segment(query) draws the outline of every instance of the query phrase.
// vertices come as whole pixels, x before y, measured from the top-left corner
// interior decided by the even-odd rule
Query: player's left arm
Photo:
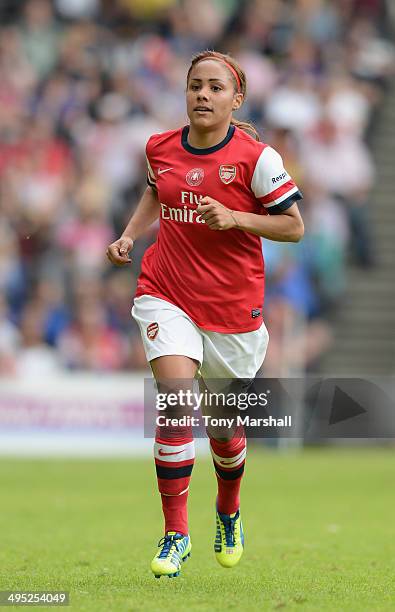
[[[277,214],[270,215],[262,215],[229,209],[219,202],[208,196],[202,198],[202,200],[197,210],[208,227],[213,230],[225,230],[235,228],[244,231],[252,233],[270,240],[284,242],[299,242],[304,234],[304,224],[296,202],[290,203],[289,207]]]
[[[198,211],[210,229],[217,230],[224,230],[233,228],[252,233],[270,240],[285,242],[298,242],[304,236],[304,225],[296,202],[303,197],[296,185],[285,169],[281,155],[270,146],[263,146],[255,163],[250,185],[248,185],[256,199],[263,207],[266,214],[259,214],[232,210],[210,197],[202,198]]]
[[[236,223],[235,227],[244,231],[250,232],[267,239],[275,241],[286,242],[299,242],[304,234],[304,225],[297,203],[293,202],[290,207],[276,215],[259,215],[245,212],[235,211],[233,213]]]

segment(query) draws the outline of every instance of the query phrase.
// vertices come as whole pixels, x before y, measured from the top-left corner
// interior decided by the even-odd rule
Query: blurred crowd
[[[267,279],[265,317],[272,336],[264,371],[269,375],[284,375],[318,368],[320,357],[331,344],[331,321],[343,297],[347,265],[375,266],[368,212],[374,201],[375,170],[368,144],[374,122],[394,68],[394,47],[391,41],[394,8],[384,0],[53,0],[1,1],[0,12],[0,373],[4,376],[40,376],[65,370],[116,371],[147,367],[137,328],[129,313],[142,254],[155,239],[156,226],[135,244],[132,267],[116,270],[105,258],[106,245],[119,236],[146,185],[145,144],[150,134],[181,126],[187,121],[184,101],[186,72],[193,54],[208,47],[233,54],[248,74],[248,98],[237,118],[252,120],[263,138],[283,155],[285,166],[305,194],[300,206],[306,225],[306,238],[298,246],[263,241]]]

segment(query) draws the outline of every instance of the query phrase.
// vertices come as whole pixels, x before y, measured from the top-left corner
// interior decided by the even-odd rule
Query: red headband
[[[227,66],[227,67],[231,72],[235,78],[237,85],[237,92],[241,94],[241,83],[240,78],[237,72],[233,67],[233,66],[223,59],[215,56],[209,56],[202,58],[198,63],[205,60],[215,60],[220,62]]]

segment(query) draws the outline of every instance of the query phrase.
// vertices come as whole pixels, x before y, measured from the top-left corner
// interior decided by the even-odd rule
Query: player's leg
[[[209,427],[207,431],[217,480],[216,521],[216,534],[214,548],[217,560],[223,567],[232,567],[240,560],[244,547],[244,537],[240,513],[240,489],[244,471],[246,455],[246,439],[244,427],[228,428],[227,436],[223,428]],[[236,393],[245,389],[247,381],[254,378],[263,361],[268,346],[268,334],[266,328],[263,324],[260,329],[246,334],[221,334],[210,332],[204,334],[204,359],[201,370],[205,382],[213,390],[221,386],[215,379],[224,379],[233,380],[232,388]],[[213,412],[209,404],[205,409],[206,413]],[[226,416],[226,405],[222,409],[222,416]]]
[[[207,428],[211,452],[217,483],[216,512],[216,532],[214,544],[214,549],[217,561],[224,567],[232,567],[237,564],[241,557],[244,549],[244,536],[240,513],[240,489],[245,467],[246,451],[246,438],[243,425],[227,429],[212,427]],[[223,417],[226,413],[226,407],[222,407],[220,413],[216,411],[217,418],[221,412]],[[205,406],[205,413],[213,415],[213,410]]]
[[[239,426],[229,440],[219,440],[210,436],[210,448],[213,460],[217,482],[216,517],[216,534],[214,546],[217,560],[223,567],[233,567],[240,560],[244,547],[244,536],[240,514],[240,489],[245,467],[246,451],[246,438],[243,426]]]
[[[152,572],[158,577],[163,575],[171,577],[179,574],[181,562],[188,557],[191,549],[188,527],[187,506],[189,483],[194,463],[195,453],[191,427],[164,425],[156,428],[154,451],[158,488],[161,496],[164,519],[164,536],[159,542],[159,549],[151,564]],[[140,327],[147,357],[149,361],[160,393],[178,393],[192,388],[193,380],[202,358],[202,340],[196,327],[185,314],[176,307],[161,300],[144,296],[148,299],[136,301],[133,314]],[[174,406],[164,411],[163,416],[170,418],[178,417],[186,411],[183,407]]]
[[[154,452],[159,491],[161,495],[165,526],[165,532],[175,531],[184,535],[188,534],[187,502],[190,479],[194,463],[195,453],[192,428],[188,426],[165,425],[156,427]],[[183,391],[192,390],[192,385],[198,364],[193,360],[187,357],[176,355],[170,355],[157,358],[150,362],[160,392],[171,390],[172,393],[177,393],[182,389]],[[176,418],[186,413],[183,408],[175,406],[163,412],[169,418]]]
[[[162,575],[175,576],[179,574],[181,562],[187,559],[191,550],[191,542],[189,534],[187,504],[190,480],[194,463],[195,453],[192,430],[191,426],[166,425],[156,427],[154,452],[158,486],[161,497],[165,525],[163,538],[159,543],[159,549],[151,564],[152,572],[158,577]],[[167,392],[192,391],[193,381],[198,365],[196,361],[182,355],[168,355],[154,359],[150,363],[158,388],[158,392]],[[176,418],[186,413],[183,407],[173,406],[170,411],[165,411],[167,418]]]

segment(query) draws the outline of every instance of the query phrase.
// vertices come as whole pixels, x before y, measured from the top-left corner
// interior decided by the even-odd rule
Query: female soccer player
[[[262,316],[264,277],[261,237],[271,240],[297,242],[303,235],[304,227],[296,202],[302,195],[284,168],[280,155],[268,145],[261,142],[253,127],[232,118],[232,113],[241,107],[246,94],[246,76],[231,56],[207,50],[193,58],[187,77],[186,102],[190,125],[150,137],[147,145],[148,187],[121,237],[108,247],[107,255],[112,263],[120,266],[130,262],[129,253],[136,239],[159,217],[160,226],[156,242],[145,252],[132,313],[140,327],[146,354],[156,380],[181,379],[193,380],[198,370],[203,379],[253,379],[262,363],[267,349],[268,335]],[[195,457],[191,428],[157,427],[154,447],[155,463],[165,522],[165,533],[150,567],[156,576],[178,576],[182,562],[190,555],[191,547],[187,517],[188,488]],[[239,494],[246,453],[245,432],[239,428],[227,439],[209,431],[211,449],[218,485],[215,549],[216,559],[224,568],[236,565],[243,552],[244,540],[239,507]]]

